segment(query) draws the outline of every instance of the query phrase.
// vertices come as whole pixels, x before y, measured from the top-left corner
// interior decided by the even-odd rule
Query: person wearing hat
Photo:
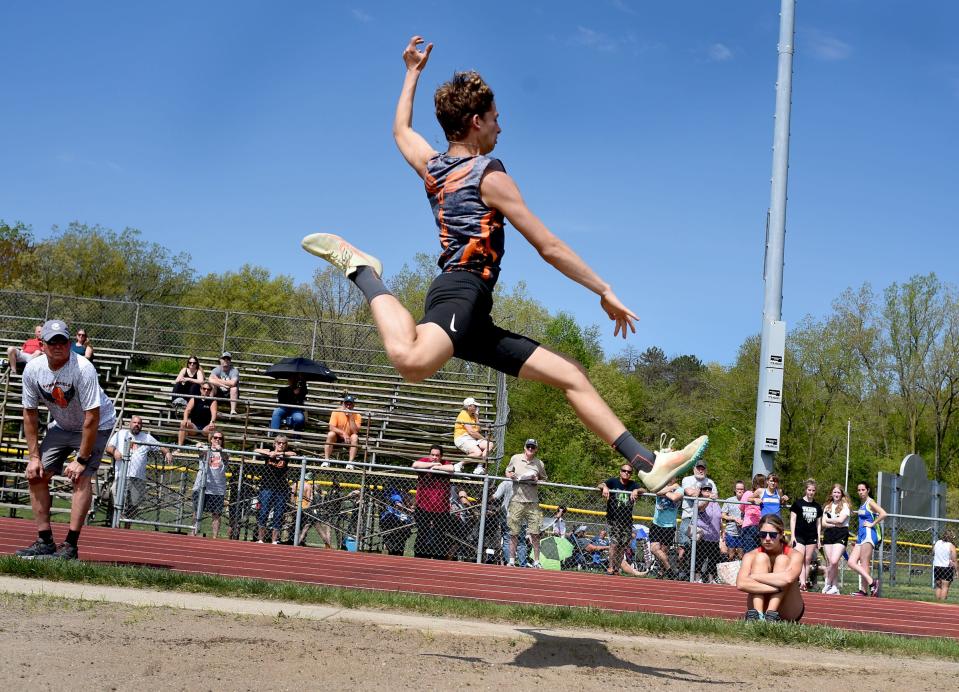
[[[355,406],[355,397],[344,392],[340,408],[332,412],[329,421],[330,429],[326,439],[324,454],[326,459],[331,459],[333,454],[333,448],[335,444],[344,444],[349,445],[348,460],[351,464],[356,458],[358,447],[358,436],[362,422],[362,416],[353,410]]]
[[[681,521],[676,537],[678,548],[678,555],[680,562],[685,556],[685,551],[691,540],[690,526],[695,527],[698,511],[698,504],[696,499],[700,496],[703,483],[709,486],[713,494],[717,492],[715,483],[707,477],[707,466],[705,460],[698,460],[694,466],[693,474],[682,479],[681,486],[684,497],[682,506]]]
[[[466,455],[473,458],[485,459],[492,449],[493,443],[486,439],[481,431],[478,418],[478,406],[476,400],[472,397],[467,397],[463,403],[463,407],[456,419],[454,426],[453,437],[455,446]],[[479,463],[474,470],[475,474],[481,475],[486,472],[483,463]]]
[[[41,330],[44,354],[29,361],[23,371],[23,424],[28,450],[26,473],[38,538],[34,544],[15,553],[20,557],[34,559],[58,558],[78,559],[77,543],[92,500],[92,483],[115,422],[114,404],[100,387],[94,366],[85,358],[72,351],[67,325],[61,320],[53,319],[43,324]],[[54,545],[50,521],[51,496],[49,486],[53,475],[63,475],[73,483],[69,530],[63,543]],[[53,418],[41,443],[39,439],[39,405],[42,401]],[[67,458],[75,452],[75,460],[65,465]]]
[[[229,398],[230,404],[229,416],[236,415],[240,374],[239,370],[232,365],[232,354],[228,351],[222,353],[219,360],[219,365],[211,371],[208,381],[216,388],[215,392],[218,398]]]
[[[538,444],[534,438],[526,439],[523,452],[513,455],[505,471],[505,476],[513,482],[513,493],[508,507],[507,520],[510,537],[510,551],[508,564],[514,567],[519,537],[524,524],[528,527],[533,549],[533,567],[540,568],[540,532],[543,519],[538,496],[537,482],[547,480],[547,475],[542,460],[537,456]]]

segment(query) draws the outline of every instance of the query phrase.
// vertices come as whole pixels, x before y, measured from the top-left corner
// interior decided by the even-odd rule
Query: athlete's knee
[[[400,357],[391,358],[394,366],[406,382],[416,383],[421,382],[436,373],[436,368],[413,359],[407,353]]]

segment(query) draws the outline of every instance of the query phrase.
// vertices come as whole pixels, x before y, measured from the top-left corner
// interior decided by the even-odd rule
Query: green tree
[[[0,286],[7,288],[17,285],[23,275],[34,244],[32,228],[18,221],[12,226],[0,219]]]

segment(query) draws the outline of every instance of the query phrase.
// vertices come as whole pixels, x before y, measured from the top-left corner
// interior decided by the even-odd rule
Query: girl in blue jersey
[[[878,546],[881,540],[881,529],[880,524],[887,515],[884,509],[874,500],[870,497],[871,487],[866,482],[860,482],[857,486],[857,490],[861,503],[857,513],[858,517],[858,526],[857,541],[849,558],[848,566],[860,576],[860,589],[852,595],[857,596],[878,596],[880,588],[880,576],[873,578],[871,574],[871,560],[874,549]]]
[[[781,511],[783,504],[787,504],[790,498],[779,490],[779,477],[775,474],[770,474],[767,478],[767,487],[758,496],[761,514],[763,516],[770,514],[781,515]]]

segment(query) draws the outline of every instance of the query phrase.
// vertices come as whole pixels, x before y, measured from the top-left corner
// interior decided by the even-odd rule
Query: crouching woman
[[[744,556],[737,580],[737,588],[747,594],[746,620],[784,621],[797,622],[801,619],[805,608],[799,586],[799,578],[804,560],[802,552],[791,549],[785,542],[784,523],[778,515],[771,514],[761,517],[758,534],[760,546]]]

